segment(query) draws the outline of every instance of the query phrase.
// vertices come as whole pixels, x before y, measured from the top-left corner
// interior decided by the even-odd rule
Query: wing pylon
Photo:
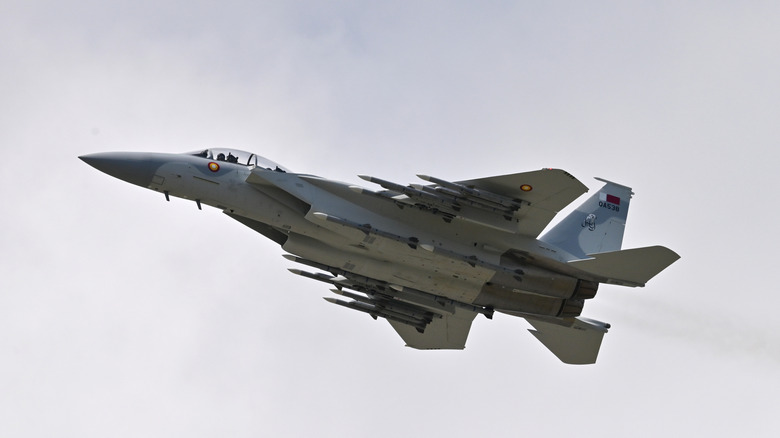
[[[541,170],[465,181],[453,182],[426,175],[417,176],[432,185],[413,184],[406,186],[371,176],[359,175],[363,179],[383,187],[387,191],[375,192],[355,186],[350,188],[359,193],[370,194],[394,201],[400,206],[414,206],[420,209],[440,216],[448,223],[456,218],[501,230],[535,238],[549,223],[555,214],[587,190],[585,186],[565,171],[554,169]]]
[[[371,176],[359,175],[362,179],[379,185],[392,192],[384,195],[401,202],[411,203],[422,209],[442,216],[445,222],[450,222],[456,217],[465,220],[484,224],[504,230],[507,226],[494,219],[499,218],[506,222],[512,222],[515,214],[523,205],[523,200],[514,200],[500,195],[425,175],[417,175],[423,180],[435,183],[435,185],[423,185],[413,184],[406,186]]]
[[[329,272],[334,275],[308,272],[298,269],[288,269],[294,274],[333,285],[335,289],[330,290],[336,294],[352,300],[347,301],[331,297],[323,297],[327,302],[368,314],[374,319],[385,318],[405,341],[407,346],[418,349],[463,349],[473,320],[480,313],[492,320],[494,309],[461,302],[422,291],[354,274],[343,270],[291,255],[284,255],[289,260]]]
[[[346,288],[368,295],[379,295],[425,307],[438,313],[453,314],[457,308],[485,315],[487,319],[492,319],[494,312],[492,308],[480,306],[462,302],[416,289],[393,284],[352,273],[335,267],[329,266],[288,254],[283,256],[289,260],[331,273],[332,275],[321,273],[313,273],[297,269],[288,269],[294,274],[330,284],[340,290]]]

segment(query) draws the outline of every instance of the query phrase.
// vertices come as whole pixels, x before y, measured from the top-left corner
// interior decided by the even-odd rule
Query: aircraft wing
[[[376,198],[406,206],[412,206],[439,216],[447,222],[451,222],[455,218],[530,237],[537,237],[558,212],[587,191],[587,187],[570,174],[560,169],[541,170],[452,182],[425,175],[418,175],[422,180],[432,183],[427,185],[411,184],[406,186],[371,176],[359,175],[363,179],[379,185],[387,190],[376,192],[358,187],[309,175],[296,175],[299,179],[357,205],[361,205]],[[271,187],[281,190],[310,205],[315,204],[318,196],[316,192],[301,189],[300,184],[286,174],[254,170],[245,181],[261,188],[264,193]]]
[[[405,342],[408,347],[419,349],[464,349],[466,340],[468,336],[472,323],[477,313],[462,309],[457,309],[453,315],[444,314],[441,318],[434,320],[427,326],[423,332],[419,332],[409,325],[390,320],[389,322]]]
[[[370,176],[360,175],[362,179],[382,186],[386,191],[369,193],[398,202],[414,206],[441,216],[445,221],[449,222],[456,218],[530,237],[537,237],[559,211],[587,191],[587,187],[567,172],[557,169],[544,169],[544,170],[489,177],[455,182],[447,181],[427,175],[417,175],[422,179],[433,184],[425,185],[413,184],[405,186]],[[366,191],[361,189],[357,191],[363,195]]]
[[[531,237],[537,237],[551,221],[557,213],[584,193],[588,191],[587,187],[569,173],[559,169],[545,169],[541,170],[462,181],[457,183],[515,200],[522,201],[521,206],[514,212],[514,216],[517,220],[517,226],[513,231],[519,234]]]
[[[331,291],[345,299],[326,297],[325,300],[331,303],[369,314],[373,319],[382,318],[387,320],[409,347],[417,349],[463,349],[473,321],[478,312],[492,319],[493,310],[421,291],[354,274],[336,267],[324,265],[316,262],[291,255],[285,255],[287,259],[327,272],[329,274],[303,271],[298,269],[289,269],[292,273],[335,286]]]
[[[569,173],[559,169],[543,169],[541,170],[475,179],[457,182],[462,185],[486,190],[513,199],[520,199],[529,203],[536,208],[557,212],[572,202],[588,190],[586,186]]]

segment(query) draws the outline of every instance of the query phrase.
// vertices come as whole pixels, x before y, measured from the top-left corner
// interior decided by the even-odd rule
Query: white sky
[[[115,437],[132,436],[501,436],[567,434],[579,436],[776,436],[779,429],[780,331],[777,275],[780,112],[780,5],[776,2],[568,2],[384,2],[126,1],[25,2],[0,2],[0,145],[4,158],[0,179],[3,203],[0,233],[0,421],[3,436]],[[636,193],[623,246],[667,245],[684,257],[641,290],[603,286],[583,315],[612,323],[596,366],[564,366],[529,334],[525,321],[504,315],[476,319],[465,351],[424,352],[408,349],[387,323],[325,303],[327,286],[288,274],[281,248],[212,208],[199,212],[192,202],[164,197],[109,177],[77,160],[79,154],[116,150],[186,152],[208,145],[253,150],[292,169],[365,185],[356,174],[369,174],[406,184],[422,173],[453,180],[555,167],[566,169],[594,190],[596,175],[632,186]]]

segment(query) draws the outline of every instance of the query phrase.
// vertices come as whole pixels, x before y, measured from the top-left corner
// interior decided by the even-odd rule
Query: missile
[[[379,315],[377,315],[373,312],[372,312],[367,309],[353,306],[352,303],[340,300],[330,297],[323,297],[323,299],[330,303],[338,305],[363,312],[369,314],[372,318],[376,320]]]
[[[513,210],[519,209],[522,204],[516,200],[481,189],[471,188],[461,184],[452,182],[426,175],[417,175],[420,179],[437,184],[441,186],[461,193],[468,196],[484,201],[488,201]]]
[[[350,273],[341,269],[291,255],[285,253],[284,258],[292,261],[314,267],[338,276],[330,277],[324,274],[319,275],[310,273],[298,274],[306,271],[290,269],[291,272],[310,278],[332,284],[338,287],[344,287],[366,293],[378,291],[415,304],[432,308],[437,312],[446,312],[454,315],[456,307],[482,314],[488,319],[492,319],[494,312],[492,308],[469,304],[431,293],[412,288],[397,285]]]
[[[366,283],[362,283],[356,282],[342,275],[341,272],[347,272],[322,265],[330,271],[340,272],[335,276],[331,276],[321,273],[313,273],[294,268],[287,268],[291,273],[333,285],[339,288],[347,288],[356,290],[360,292],[368,293],[375,288],[382,286],[373,285]],[[299,261],[304,262],[308,262],[308,260],[296,258]]]
[[[324,297],[325,300],[331,303],[366,313],[374,318],[381,317],[393,321],[409,325],[417,329],[418,332],[423,333],[427,326],[428,322],[418,320],[401,316],[392,315],[383,310],[370,305],[357,302],[348,302],[329,297]]]
[[[295,256],[291,254],[285,254],[283,257],[291,261],[332,273],[336,277],[329,277],[328,282],[340,287],[347,287],[351,289],[355,289],[361,292],[363,291],[359,289],[373,290],[371,289],[386,289],[388,285],[385,282],[361,275],[354,274],[345,270],[306,259]],[[289,271],[299,275],[297,271],[306,272],[290,268]],[[326,277],[328,275],[323,275],[314,280]],[[305,274],[314,275],[318,275],[307,272]],[[302,276],[309,278],[307,275]]]
[[[289,254],[286,254],[282,256],[288,260],[289,260],[325,271],[335,275],[335,277],[329,277],[323,274],[319,274],[305,273],[311,275],[320,275],[317,279],[323,278],[323,276],[331,279],[327,281],[340,287],[343,286],[348,287],[355,284],[360,285],[361,278],[369,281],[373,280],[375,284],[379,285],[378,280],[369,279],[368,277],[358,276],[342,269],[323,264]],[[290,271],[299,275],[297,271],[306,272],[291,268]],[[307,275],[303,275],[310,279]]]
[[[397,183],[385,180],[375,177],[367,175],[358,175],[358,177],[369,182],[379,185],[384,188],[393,191],[400,193],[406,194],[407,191],[416,192],[415,190]]]
[[[494,214],[498,214],[502,216],[507,220],[512,220],[515,210],[504,206],[488,205],[484,202],[463,196],[461,193],[442,187],[437,186],[435,187],[416,184],[411,184],[410,186],[428,193],[434,194],[441,197],[445,197],[451,201],[453,210],[460,212],[463,206],[467,206],[476,209]],[[469,216],[461,214],[457,216],[465,220],[472,220]]]
[[[408,205],[412,205],[432,214],[440,215],[445,222],[450,223],[457,216],[457,212],[460,208],[458,204],[454,203],[452,199],[447,199],[435,193],[431,193],[409,186],[405,186],[371,176],[359,175],[362,179],[372,182],[392,191],[405,195],[412,202],[394,199],[399,207],[403,204]]]
[[[514,210],[519,209],[521,204],[513,200],[492,193],[469,188],[459,184],[449,182],[425,175],[418,175],[421,179],[439,184],[441,187],[432,188],[415,184],[405,186],[371,176],[359,175],[362,179],[379,185],[389,190],[397,192],[419,201],[432,207],[442,208],[456,212],[460,211],[460,204],[464,203],[474,208],[500,214],[511,221]],[[352,190],[362,193],[364,189],[353,185]],[[451,221],[453,217],[449,217],[444,220]],[[471,197],[464,199],[464,195]]]
[[[443,188],[439,187],[434,187],[429,185],[415,184],[410,184],[410,187],[425,192],[434,196],[441,197],[443,195],[449,200],[454,203],[456,203],[463,199],[463,196],[458,192]]]
[[[450,202],[434,194],[429,193],[411,187],[405,186],[378,178],[364,175],[357,175],[361,178],[365,180],[379,185],[385,188],[405,195],[411,198],[422,200],[424,203],[449,209],[453,208]]]
[[[342,290],[334,289],[330,289],[333,293],[347,297],[376,307],[381,310],[389,313],[421,320],[429,322],[434,318],[442,318],[442,315],[421,307],[416,306],[411,304],[396,300],[390,297],[377,299],[370,296],[368,297]],[[381,296],[379,294],[370,294]]]
[[[336,277],[329,276],[325,274],[319,273],[312,273],[298,269],[290,268],[287,270],[292,273],[297,275],[327,283],[334,284],[334,280]]]
[[[332,268],[326,265],[309,260],[298,257],[291,254],[284,254],[283,256],[285,259],[319,269],[324,271],[331,272]]]

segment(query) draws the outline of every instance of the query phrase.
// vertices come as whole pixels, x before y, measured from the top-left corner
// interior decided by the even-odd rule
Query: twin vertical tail
[[[633,194],[631,188],[596,177],[596,179],[606,183],[603,187],[548,232],[541,236],[540,240],[554,245],[579,258],[584,258],[589,254],[617,251],[621,249],[624,232],[630,201]]]

